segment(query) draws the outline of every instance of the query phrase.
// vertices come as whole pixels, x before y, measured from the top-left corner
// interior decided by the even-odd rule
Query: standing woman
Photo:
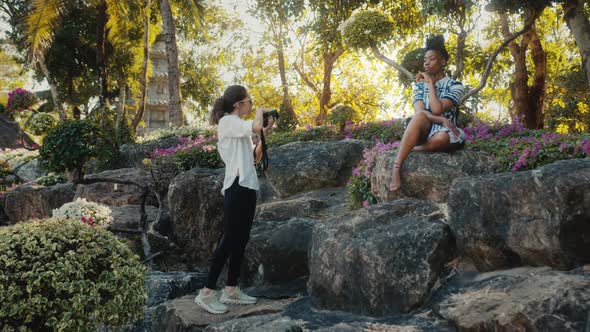
[[[207,284],[199,293],[195,300],[197,304],[207,311],[214,314],[222,314],[228,311],[226,304],[255,304],[257,299],[243,293],[238,286],[238,279],[246,245],[249,239],[256,206],[256,191],[260,188],[254,164],[254,156],[258,161],[262,153],[261,143],[254,150],[251,136],[263,130],[265,134],[273,125],[274,119],[270,117],[266,128],[263,128],[263,108],[257,108],[254,120],[244,120],[243,118],[252,112],[252,101],[245,87],[238,85],[228,86],[223,95],[216,100],[210,115],[210,123],[218,125],[218,150],[225,165],[225,177],[222,192],[224,196],[224,232],[221,242],[213,254],[211,259]],[[216,290],[217,279],[229,257],[229,263],[227,285],[221,292]]]
[[[434,152],[453,151],[462,146],[464,142],[464,132],[456,126],[459,104],[464,94],[464,88],[463,84],[446,76],[444,72],[449,56],[444,44],[443,36],[435,36],[426,41],[426,53],[424,57],[424,72],[419,72],[416,77],[417,83],[414,88],[413,95],[413,105],[415,112],[403,135],[393,167],[390,190],[395,192],[399,191],[401,184],[401,169],[405,160],[411,151]]]

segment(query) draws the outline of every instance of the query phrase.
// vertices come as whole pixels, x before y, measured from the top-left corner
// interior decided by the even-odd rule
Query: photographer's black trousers
[[[229,256],[229,262],[227,286],[237,286],[241,265],[243,259],[245,248],[249,239],[256,206],[256,191],[239,185],[239,177],[237,177],[230,188],[226,189],[224,195],[224,231],[222,239],[220,243],[214,252],[211,260],[207,284],[206,287],[210,289],[216,289],[217,280]]]

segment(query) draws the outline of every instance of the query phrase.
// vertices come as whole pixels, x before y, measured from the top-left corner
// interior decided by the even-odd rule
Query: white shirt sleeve
[[[235,117],[227,118],[222,118],[223,122],[222,124],[220,120],[219,133],[220,136],[229,137],[247,137],[253,135],[252,124],[253,126],[253,120],[243,120],[239,118]]]

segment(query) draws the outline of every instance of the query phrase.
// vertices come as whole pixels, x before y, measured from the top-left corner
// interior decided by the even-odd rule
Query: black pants
[[[237,286],[242,262],[246,245],[249,239],[256,206],[256,191],[239,185],[239,177],[237,177],[230,188],[226,189],[224,195],[224,231],[222,239],[220,243],[214,252],[211,260],[207,284],[207,288],[212,289],[216,289],[217,280],[229,256],[229,264],[227,286]]]

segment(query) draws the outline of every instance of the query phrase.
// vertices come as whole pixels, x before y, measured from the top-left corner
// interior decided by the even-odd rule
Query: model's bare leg
[[[418,112],[412,118],[405,131],[399,146],[392,173],[392,181],[390,185],[390,190],[395,192],[399,190],[401,183],[401,168],[408,155],[413,149],[427,133],[431,126],[431,122],[425,112]]]
[[[451,144],[449,134],[445,132],[439,132],[435,134],[423,144],[415,147],[412,151],[419,152],[450,152],[456,149],[459,144]]]

